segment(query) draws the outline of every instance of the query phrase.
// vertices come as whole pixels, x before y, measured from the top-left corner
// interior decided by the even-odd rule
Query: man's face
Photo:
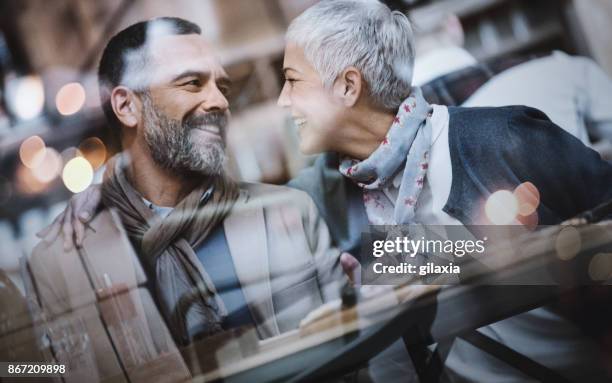
[[[300,150],[306,154],[311,154],[334,150],[336,142],[342,138],[338,136],[339,127],[342,122],[346,110],[334,96],[331,90],[324,87],[322,80],[317,71],[305,57],[303,49],[295,44],[290,43],[286,45],[284,60],[284,70],[285,82],[278,100],[278,106],[289,108],[298,130],[300,141]]]
[[[226,128],[229,115],[227,96],[230,88],[230,82],[226,73],[212,52],[211,48],[200,35],[176,35],[159,37],[150,45],[149,58],[150,77],[148,90],[142,94],[143,110],[141,123],[144,139],[156,164],[161,167],[179,172],[193,172],[210,175],[219,174],[222,170],[225,153]]]

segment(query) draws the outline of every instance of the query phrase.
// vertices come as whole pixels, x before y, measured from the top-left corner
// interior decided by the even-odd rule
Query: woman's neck
[[[346,122],[341,130],[341,136],[336,151],[341,154],[355,159],[362,160],[368,158],[381,144],[389,130],[395,117],[395,112],[384,111],[368,109],[363,109],[365,110],[352,112],[350,120]]]

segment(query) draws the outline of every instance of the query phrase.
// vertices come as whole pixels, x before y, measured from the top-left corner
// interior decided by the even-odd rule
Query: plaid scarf
[[[141,196],[130,184],[125,173],[124,160],[119,159],[101,188],[104,205],[118,209],[123,224],[143,263],[153,281],[156,298],[176,342],[180,345],[186,345],[193,339],[189,329],[199,328],[203,330],[196,335],[207,336],[221,331],[222,318],[227,315],[226,309],[216,293],[214,285],[199,261],[194,251],[206,238],[213,228],[224,219],[231,209],[238,195],[238,188],[234,183],[224,177],[209,177],[180,202],[167,217],[163,219],[147,208]],[[214,192],[206,199],[202,200],[202,196],[211,186]]]

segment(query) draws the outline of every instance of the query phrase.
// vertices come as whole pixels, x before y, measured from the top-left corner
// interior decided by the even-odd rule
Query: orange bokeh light
[[[31,136],[22,142],[19,151],[19,155],[22,163],[28,168],[34,168],[38,166],[43,161],[44,157],[44,153],[46,146],[42,138],[38,136]]]
[[[58,112],[63,115],[71,115],[77,113],[82,108],[85,103],[86,97],[85,90],[81,84],[77,82],[73,82],[64,85],[58,92],[55,99]]]
[[[540,195],[538,190],[534,184],[530,182],[523,182],[514,190],[514,194],[517,199],[518,203],[518,213],[522,216],[528,217],[535,212],[540,202]]]
[[[41,182],[35,177],[30,169],[22,165],[17,168],[16,175],[16,183],[15,183],[17,191],[26,194],[36,194],[40,193],[46,189],[48,183]]]
[[[95,170],[104,164],[107,155],[107,151],[105,146],[102,140],[96,137],[90,137],[83,141],[79,146],[79,151],[82,156],[89,161],[93,168]]]
[[[59,154],[55,149],[51,148],[47,148],[44,152],[42,160],[40,164],[31,170],[33,176],[39,181],[43,183],[48,183],[54,180],[59,174],[61,169],[62,163],[61,158]]]

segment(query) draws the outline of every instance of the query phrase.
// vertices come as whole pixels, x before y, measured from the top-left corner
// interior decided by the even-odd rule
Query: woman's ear
[[[356,67],[347,67],[338,77],[334,83],[333,90],[334,94],[341,100],[345,107],[353,107],[357,102],[363,89],[364,83],[362,79],[361,73]]]
[[[110,101],[114,112],[118,120],[127,128],[135,128],[140,120],[141,114],[141,102],[134,92],[129,88],[122,86],[118,86],[113,89],[111,94]]]

